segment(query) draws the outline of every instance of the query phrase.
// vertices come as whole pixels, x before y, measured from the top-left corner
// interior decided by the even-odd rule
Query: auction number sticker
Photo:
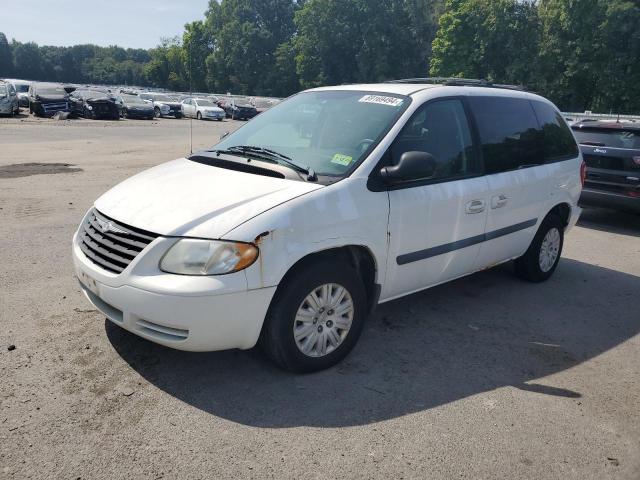
[[[338,164],[343,166],[347,166],[352,162],[353,158],[350,156],[338,153],[336,153],[333,157],[331,161],[331,163],[333,163]]]
[[[400,106],[403,102],[403,100],[399,98],[387,96],[377,95],[373,95],[369,94],[371,95],[366,95],[360,98],[358,102],[366,103],[370,103],[386,105],[394,107]]]

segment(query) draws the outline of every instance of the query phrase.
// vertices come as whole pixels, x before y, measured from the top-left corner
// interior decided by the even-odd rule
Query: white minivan
[[[300,372],[316,371],[334,365],[353,348],[372,309],[378,304],[514,259],[516,274],[535,283],[550,278],[561,256],[564,232],[575,224],[581,209],[577,206],[585,171],[576,141],[557,108],[545,98],[523,91],[482,82],[421,80],[318,88],[296,94],[224,137],[214,148],[154,167],[130,178],[103,194],[86,214],[72,241],[75,269],[85,295],[112,322],[148,340],[177,349],[196,351],[252,348],[257,342],[280,367]]]

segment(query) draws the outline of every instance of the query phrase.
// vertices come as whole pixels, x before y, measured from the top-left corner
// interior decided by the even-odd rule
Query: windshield
[[[66,95],[66,94],[65,90],[61,87],[43,87],[45,88],[40,88],[36,90],[37,94],[46,96],[47,95]]]
[[[203,99],[202,99],[196,99],[197,104],[200,106],[218,106],[209,100]]]
[[[613,148],[640,149],[640,133],[632,130],[626,130],[622,129],[618,130],[608,129],[583,129],[579,130],[574,130],[574,134],[579,143],[587,145],[612,147]]]
[[[27,84],[15,84],[14,86],[19,93],[27,93],[29,89],[29,85]]]
[[[146,103],[142,98],[135,96],[133,96],[123,95],[122,98],[125,103],[129,104],[146,105]]]
[[[170,97],[166,95],[154,95],[154,99],[155,101],[166,102],[171,102],[175,101]]]
[[[371,147],[380,140],[410,103],[409,97],[389,94],[372,94],[361,91],[340,91],[332,90],[298,94],[266,111],[235,132],[229,135],[216,145],[216,149],[226,149],[236,146],[256,146],[270,149],[290,157],[296,164],[313,169],[318,175],[340,176],[354,168],[365,156]]]

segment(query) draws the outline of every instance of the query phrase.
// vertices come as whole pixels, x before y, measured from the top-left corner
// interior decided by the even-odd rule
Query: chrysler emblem
[[[106,233],[110,232],[114,233],[125,234],[126,232],[115,226],[112,221],[105,221],[98,218],[96,218],[97,223],[99,228],[102,233]]]

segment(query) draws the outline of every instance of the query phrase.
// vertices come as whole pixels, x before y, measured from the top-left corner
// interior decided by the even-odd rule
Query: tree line
[[[381,81],[396,78],[439,76],[482,78],[495,82],[523,85],[550,98],[563,110],[638,113],[640,109],[640,9],[637,0],[219,0],[211,0],[203,19],[185,25],[183,36],[164,40],[151,50],[81,45],[70,47],[39,46],[33,43],[10,42],[0,33],[0,76],[67,82],[121,84],[161,87],[176,90],[227,92],[258,95],[285,96],[305,88],[323,85]]]

